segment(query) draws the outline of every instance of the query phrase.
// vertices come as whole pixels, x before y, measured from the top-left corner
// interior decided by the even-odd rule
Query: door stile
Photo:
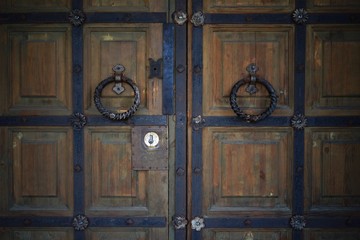
[[[294,114],[300,116],[305,116],[305,77],[306,33],[306,24],[295,24],[295,62],[294,71],[295,69],[294,78]],[[304,141],[304,128],[298,129],[294,128],[294,143],[298,143],[293,145],[293,157],[294,161],[293,168],[293,209],[292,213],[293,217],[302,216],[304,215]],[[298,240],[303,239],[303,231],[293,231],[292,234],[294,240]],[[295,1],[296,10],[301,8],[306,9],[306,1]]]
[[[191,168],[188,170],[191,175],[191,202],[191,214],[189,217],[191,236],[191,240],[198,240],[202,239],[202,232],[198,230],[194,230],[193,227],[197,224],[202,224],[197,220],[203,219],[202,212],[202,204],[203,192],[202,187],[203,171],[203,166],[202,145],[203,147],[202,135],[203,113],[202,109],[203,101],[202,97],[203,87],[203,76],[202,72],[203,64],[203,30],[202,26],[196,27],[191,24],[192,29],[191,34],[191,71],[189,71],[191,75],[192,96],[191,109],[191,113],[190,118],[191,130]],[[195,13],[203,10],[203,0],[192,1],[192,10],[188,12],[191,16]]]
[[[173,68],[175,75],[175,87],[176,91],[175,102],[175,118],[176,116],[175,131],[176,140],[175,143],[175,188],[175,214],[173,217],[173,221],[177,217],[183,219],[182,222],[186,225],[179,229],[175,229],[175,240],[186,240],[187,208],[187,152],[187,136],[186,132],[187,128],[187,64],[187,27],[185,23],[184,25],[175,25],[175,68]],[[175,11],[186,11],[187,7],[187,0],[175,0]]]

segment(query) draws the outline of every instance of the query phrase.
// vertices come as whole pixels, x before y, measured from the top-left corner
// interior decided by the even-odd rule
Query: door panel
[[[168,197],[167,192],[168,178],[168,174],[166,170],[159,170],[155,171],[145,170],[134,170],[132,166],[132,151],[139,151],[139,148],[131,148],[131,137],[135,137],[131,134],[131,127],[116,127],[90,128],[85,129],[85,156],[88,161],[85,166],[86,174],[86,212],[90,215],[97,215],[114,216],[118,215],[135,216],[146,216],[167,215],[168,207],[167,209]]]
[[[272,25],[271,28],[259,25],[257,26],[248,26],[233,24],[231,25],[204,25],[204,31],[203,47],[204,49],[204,69],[203,96],[204,102],[203,109],[203,113],[208,116],[233,116],[233,112],[229,106],[229,96],[231,89],[235,82],[247,76],[246,68],[251,62],[255,62],[260,68],[258,72],[264,78],[270,81],[273,86],[279,94],[278,105],[278,109],[273,115],[288,115],[293,113],[293,91],[294,79],[292,74],[293,70],[294,43],[294,30],[293,26],[287,25]],[[259,91],[255,97],[250,97],[241,87],[239,91],[239,105],[244,107],[250,113],[257,114],[264,111],[264,107],[269,105],[268,93],[263,86],[258,86]]]
[[[73,229],[69,228],[26,228],[28,229],[20,228],[17,228],[9,230],[8,229],[2,232],[0,232],[0,239],[2,240],[13,239],[19,240],[17,239],[34,239],[51,240],[55,239],[60,240],[70,240],[74,239],[73,235],[74,237]]]
[[[305,146],[307,155],[305,165],[305,184],[306,188],[305,197],[305,209],[310,214],[318,214],[323,213],[340,215],[342,214],[347,215],[348,211],[352,211],[352,215],[357,215],[360,213],[355,210],[358,206],[360,202],[360,191],[357,183],[360,181],[358,171],[360,167],[359,159],[360,155],[359,149],[360,133],[358,128],[309,128],[305,130],[307,146]]]
[[[306,84],[306,114],[314,116],[339,115],[360,115],[360,86],[359,81],[360,69],[353,64],[360,62],[360,32],[358,26],[336,25],[318,26],[320,25],[310,25],[307,29],[307,56],[308,60]],[[341,59],[341,64],[338,63]]]
[[[118,63],[124,65],[126,69],[124,75],[135,81],[140,90],[140,106],[137,112],[143,115],[161,115],[162,105],[162,87],[161,82],[157,79],[148,79],[150,69],[149,58],[156,60],[162,58],[162,24],[108,24],[104,25],[96,24],[90,24],[84,27],[84,39],[85,43],[84,62],[84,93],[84,98],[86,113],[90,114],[94,114],[98,113],[93,100],[94,90],[101,80],[105,79],[112,74],[112,67]],[[102,91],[102,100],[104,105],[111,109],[128,109],[133,103],[133,91],[126,91],[119,96],[115,97],[112,89],[114,85],[109,85]],[[124,84],[124,88],[131,88]]]
[[[284,229],[265,229],[267,230],[259,229],[234,230],[221,229],[218,229],[214,230],[205,230],[204,233],[204,240],[225,240],[248,239],[257,239],[261,240],[278,239],[280,240],[291,239],[291,231]]]
[[[204,12],[211,13],[234,13],[255,12],[253,11],[260,12],[284,12],[293,10],[295,0],[281,0],[271,1],[255,0],[251,1],[231,0],[223,0],[219,1],[215,0],[203,0],[203,6]]]
[[[70,128],[51,127],[45,127],[41,129],[30,127],[20,127],[18,128],[2,128],[1,135],[1,142],[6,143],[7,155],[3,155],[3,187],[1,189],[1,199],[2,213],[8,216],[27,215],[46,216],[50,215],[61,216],[71,216],[73,211],[73,178],[71,173],[72,167],[71,159],[72,153],[72,148],[68,148],[67,144],[71,145],[73,141]]]
[[[291,214],[291,207],[292,201],[291,197],[292,189],[291,182],[292,156],[288,154],[292,152],[292,130],[288,128],[287,129],[265,128],[260,129],[254,128],[236,128],[228,127],[216,128],[210,127],[203,130],[203,139],[207,139],[207,143],[203,149],[203,169],[204,174],[203,185],[204,196],[203,209],[203,213],[209,216],[233,215],[240,214],[245,215],[259,216],[274,215],[278,216]]]
[[[1,62],[4,67],[3,79],[4,95],[1,99],[2,110],[1,114],[6,115],[64,115],[71,113],[72,106],[70,73],[71,65],[71,28],[67,25],[39,25],[35,26],[17,25],[3,25],[0,30],[1,39],[1,43],[4,47],[5,52],[1,57]]]
[[[167,12],[168,2],[169,1],[165,0],[152,1],[136,0],[129,1],[125,0],[84,0],[84,10],[89,11],[99,12],[103,11],[110,12]]]

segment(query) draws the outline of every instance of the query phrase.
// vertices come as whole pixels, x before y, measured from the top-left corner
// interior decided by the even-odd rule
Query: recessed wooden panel
[[[85,135],[86,139],[85,152],[85,169],[86,173],[85,177],[86,187],[86,210],[88,214],[125,215],[145,215],[149,214],[162,215],[166,214],[167,208],[167,185],[168,181],[167,171],[159,171],[155,172],[149,171],[133,171],[132,166],[131,127],[117,127],[115,128],[90,128],[86,130]]]
[[[168,239],[168,232],[167,228],[110,228],[91,228],[86,231],[86,235],[87,239],[96,240],[110,239],[123,240],[149,240]]]
[[[203,240],[230,240],[243,239],[270,240],[268,239],[275,240],[291,240],[291,230],[285,229],[245,229],[241,230],[235,229],[203,229]]]
[[[4,27],[0,29],[2,37],[0,41],[7,49],[1,57],[1,69],[4,73],[0,77],[2,78],[0,82],[4,91],[5,96],[0,100],[3,107],[2,114],[7,115],[62,115],[71,113],[71,58],[70,54],[71,46],[71,38],[70,27],[64,25],[48,26],[31,26],[17,25]]]
[[[47,215],[51,214],[56,215],[71,215],[73,207],[73,169],[71,160],[72,158],[72,145],[71,130],[68,128],[50,127],[38,129],[40,128],[5,128],[0,132],[2,133],[1,140],[7,143],[5,145],[8,150],[9,154],[2,163],[3,168],[7,170],[6,174],[8,177],[4,179],[6,187],[1,190],[3,196],[1,205],[4,212],[10,215],[24,214]],[[6,155],[6,152],[1,153]]]
[[[321,239],[332,240],[356,240],[360,239],[360,229],[355,229],[347,228],[346,230],[340,229],[304,229],[304,239],[311,240],[317,240]]]
[[[255,27],[244,27],[236,25],[228,26],[216,26],[206,25],[204,28],[204,47],[203,110],[205,115],[220,116],[234,116],[235,114],[231,109],[229,101],[230,92],[234,84],[239,80],[248,76],[246,68],[250,63],[255,63],[259,67],[258,76],[270,82],[276,91],[279,97],[277,107],[272,115],[292,115],[293,107],[293,40],[294,30],[292,26],[280,26],[271,28],[259,26]],[[257,84],[258,92],[251,95],[245,92],[246,84],[238,90],[238,105],[246,112],[253,114],[258,114],[266,109],[270,104],[269,94],[263,85]]]
[[[307,31],[308,35],[307,55],[306,82],[306,114],[315,116],[330,115],[352,115],[360,114],[360,71],[359,67],[360,61],[360,28],[357,26],[317,26],[313,25],[308,27]]]
[[[306,195],[305,202],[306,210],[311,212],[324,211],[328,213],[332,211],[336,212],[342,209],[357,207],[360,203],[360,190],[358,185],[360,181],[360,161],[360,128],[354,128],[343,129],[339,128],[310,128],[306,130],[306,144],[305,185],[305,191]]]
[[[55,240],[53,239],[60,240],[70,240],[74,239],[73,229],[71,228],[25,228],[27,229],[21,228],[2,228],[0,231],[0,240],[20,240],[24,239],[31,240]]]
[[[70,11],[71,7],[71,0],[29,0],[4,0],[0,1],[0,12],[31,12],[48,11],[53,12],[58,11],[56,12]]]
[[[157,114],[161,114],[162,100],[161,94],[162,84],[158,78],[148,79],[149,73],[149,58],[157,59],[162,57],[162,24],[153,24],[113,25],[87,25],[84,30],[85,34],[85,39],[84,94],[85,108],[87,113],[94,114],[100,114],[97,110],[93,102],[94,91],[97,85],[103,80],[113,75],[112,67],[117,64],[121,64],[125,66],[126,70],[124,74],[135,82],[139,86],[141,100],[139,109],[135,114],[146,114],[150,115]],[[120,112],[128,110],[133,103],[134,99],[134,94],[132,89],[128,84],[123,84],[125,91],[118,96],[112,89],[115,84],[109,84],[102,92],[102,96],[101,100],[103,105],[115,112]]]
[[[214,13],[230,13],[253,12],[280,12],[289,11],[294,8],[294,0],[254,0],[250,1],[238,0],[204,0],[204,11]]]
[[[357,0],[307,0],[307,5],[306,3],[307,9],[308,9],[312,11],[343,11],[345,10],[354,11],[355,8],[360,8],[360,2]]]
[[[260,213],[265,214],[289,214],[291,211],[291,193],[292,185],[291,176],[292,156],[291,152],[292,148],[292,130],[288,128],[273,128],[269,129],[261,128],[242,129],[236,128],[205,128],[203,134],[203,139],[206,139],[207,143],[203,145],[203,161],[204,175],[203,186],[204,190],[203,211],[207,214],[213,215],[216,214],[251,212],[252,216]]]
[[[87,11],[98,11],[121,12],[167,12],[167,0],[134,0],[130,1],[126,0],[84,0],[84,9]]]

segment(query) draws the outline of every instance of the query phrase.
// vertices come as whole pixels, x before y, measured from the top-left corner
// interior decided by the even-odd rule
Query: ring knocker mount
[[[94,102],[96,107],[101,114],[109,119],[118,121],[125,120],[132,116],[136,112],[138,107],[140,103],[140,92],[136,84],[131,79],[124,76],[125,67],[120,64],[113,66],[114,75],[105,79],[99,83],[95,90],[94,95]],[[122,83],[124,83],[130,86],[134,92],[134,96],[135,95],[133,104],[128,110],[120,112],[114,112],[104,107],[101,101],[101,94],[104,88],[111,83],[115,83],[112,89],[115,94],[119,95],[126,90]]]
[[[248,77],[241,79],[237,82],[236,82],[231,91],[230,98],[230,103],[231,107],[238,117],[248,122],[256,122],[266,118],[271,115],[271,113],[275,110],[277,102],[277,98],[276,92],[272,86],[267,80],[259,78],[255,75],[259,68],[252,62],[246,69],[250,75]],[[258,92],[256,85],[258,83],[265,87],[269,94],[270,100],[270,104],[265,111],[261,112],[260,114],[252,115],[244,112],[238,104],[237,101],[237,94],[241,86],[246,85],[245,91],[251,95],[252,95]]]

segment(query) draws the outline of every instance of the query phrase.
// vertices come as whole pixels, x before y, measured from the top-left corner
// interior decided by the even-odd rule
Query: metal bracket
[[[149,57],[150,68],[150,72],[149,79],[156,78],[162,79],[163,77],[162,64],[163,66],[163,59],[161,58],[156,61],[154,59],[150,58]]]

